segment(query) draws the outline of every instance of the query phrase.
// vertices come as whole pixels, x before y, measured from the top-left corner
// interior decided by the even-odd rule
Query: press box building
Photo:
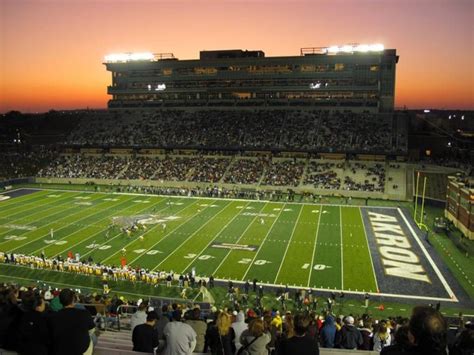
[[[112,84],[107,88],[111,99],[108,104],[109,108],[133,108],[238,106],[249,107],[275,107],[296,106],[320,109],[361,112],[392,112],[394,107],[395,77],[398,58],[395,49],[384,49],[382,45],[348,45],[339,47],[302,48],[299,56],[284,56],[266,57],[263,51],[231,50],[201,51],[199,59],[179,60],[172,54],[132,53],[113,54],[105,57],[105,68],[112,73]]]

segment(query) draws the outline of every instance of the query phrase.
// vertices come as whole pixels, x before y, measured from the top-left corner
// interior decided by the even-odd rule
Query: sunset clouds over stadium
[[[267,56],[299,55],[300,47],[340,45],[350,43],[383,43],[386,48],[395,48],[400,58],[397,68],[396,107],[420,108],[424,107],[474,109],[474,71],[472,63],[474,53],[473,28],[474,3],[470,0],[405,0],[399,1],[385,0],[287,1],[273,0],[253,1],[181,0],[174,1],[50,0],[0,0],[0,111],[18,110],[26,112],[43,111],[51,109],[106,108],[108,97],[105,90],[111,81],[110,75],[102,64],[104,55],[113,52],[136,51],[171,52],[179,59],[198,58],[200,49],[262,49]]]

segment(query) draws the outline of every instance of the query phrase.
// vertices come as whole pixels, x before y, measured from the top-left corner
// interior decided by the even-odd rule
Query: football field
[[[106,265],[119,265],[125,255],[128,265],[154,270],[174,271],[177,275],[194,269],[197,275],[205,277],[212,275],[217,279],[243,281],[256,279],[264,284],[320,289],[343,290],[349,293],[371,293],[396,297],[457,301],[443,274],[427,252],[419,232],[409,215],[401,209],[384,207],[365,207],[277,202],[126,194],[94,193],[51,190],[19,189],[0,196],[0,252],[31,255],[39,255],[43,252],[49,258],[59,255],[65,257],[70,252]],[[129,223],[139,228],[128,234],[123,230]]]

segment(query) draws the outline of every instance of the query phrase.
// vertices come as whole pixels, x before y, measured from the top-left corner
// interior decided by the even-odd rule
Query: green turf
[[[34,193],[0,202],[0,251],[39,255],[43,251],[49,257],[66,254],[70,251],[109,265],[120,264],[124,249],[129,265],[155,270],[173,271],[179,273],[195,270],[197,275],[241,281],[256,279],[265,283],[292,286],[377,292],[377,283],[359,206],[346,206],[218,199],[204,199],[147,195],[116,194],[100,192],[53,190],[39,190]],[[147,229],[128,236],[116,229],[105,239],[113,216],[132,216],[141,214],[155,214],[161,217],[173,219],[166,222],[166,230],[161,223],[149,225]],[[443,248],[449,248],[453,266],[469,264],[440,236],[434,236],[435,246],[441,253]],[[226,243],[255,247],[255,250],[224,249],[215,247],[214,243]],[[472,297],[469,281],[474,279],[472,267],[466,266],[464,285]],[[54,229],[54,240],[50,236],[50,229]],[[459,277],[464,276],[459,269]]]

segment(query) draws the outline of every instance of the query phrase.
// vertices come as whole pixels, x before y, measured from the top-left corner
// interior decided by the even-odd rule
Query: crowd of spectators
[[[231,149],[271,149],[337,151],[342,152],[354,151],[401,152],[406,151],[406,144],[398,145],[399,139],[394,138],[398,133],[393,131],[393,117],[389,115],[379,115],[364,113],[334,113],[323,111],[284,110],[163,110],[152,113],[144,111],[133,111],[102,113],[98,116],[93,114],[84,117],[74,131],[70,134],[64,143],[73,145],[112,146],[131,146],[173,148],[181,147],[190,148]]]
[[[189,181],[198,182],[205,182],[216,183],[220,181],[229,165],[230,159],[226,158],[211,158],[197,157],[195,163],[195,168],[191,172],[189,177]]]
[[[283,310],[249,307],[213,308],[209,311],[202,310],[198,304],[188,303],[173,303],[154,308],[146,301],[128,301],[122,297],[94,293],[85,295],[67,288],[61,290],[39,285],[24,287],[6,284],[0,284],[0,348],[15,351],[26,355],[33,354],[38,355],[91,354],[104,322],[118,322],[119,306],[130,305],[136,309],[130,320],[132,335],[133,350],[167,355],[196,352],[224,355],[244,354],[271,355],[319,355],[319,348],[333,348],[357,350],[373,350],[385,355],[413,354],[421,355],[471,355],[474,350],[474,325],[461,319],[456,328],[448,329],[447,321],[436,308],[429,306],[415,306],[410,318],[394,317],[378,319],[367,314],[357,315],[337,315],[330,309],[317,310],[309,306],[293,312]]]
[[[15,178],[35,176],[39,169],[45,166],[56,157],[56,152],[42,147],[37,150],[33,151],[14,150],[8,151],[0,151],[0,179],[5,178]]]
[[[258,184],[261,178],[265,168],[269,165],[269,159],[260,157],[256,159],[236,159],[230,167],[225,175],[224,180],[225,183],[240,184]]]
[[[280,186],[298,186],[304,171],[305,163],[304,161],[293,159],[294,160],[273,161],[268,167],[263,178],[262,183],[263,185]]]
[[[385,168],[383,164],[379,163],[372,165],[368,165],[364,163],[356,162],[348,162],[346,167],[353,175],[346,175],[344,179],[344,189],[355,191],[376,192],[385,192]],[[362,172],[366,172],[365,173],[364,181],[357,181],[354,177]]]
[[[314,186],[314,188],[321,189],[339,189],[341,185],[341,180],[337,173],[334,169],[336,168],[340,169],[340,164],[332,163],[322,163],[314,161],[310,161],[307,167],[306,174],[303,183],[305,186],[310,184]]]
[[[114,179],[118,178],[121,172],[125,167],[125,161],[123,158],[116,156],[88,156],[80,154],[68,156],[62,156],[57,159],[52,161],[49,165],[38,172],[37,176],[41,177],[64,178],[79,178],[102,179]]]

